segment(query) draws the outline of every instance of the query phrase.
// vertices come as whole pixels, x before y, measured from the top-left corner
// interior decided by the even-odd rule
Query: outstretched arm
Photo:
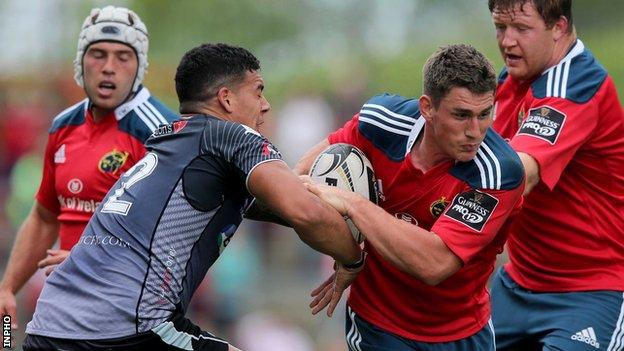
[[[303,242],[316,250],[329,255],[338,261],[348,265],[358,261],[361,255],[361,249],[355,242],[342,216],[330,206],[314,195],[307,191],[300,179],[282,162],[266,162],[257,166],[249,176],[248,187],[253,196],[267,205],[269,209],[291,224]]]
[[[48,210],[38,203],[36,201],[29,214],[17,234],[3,278],[0,282],[0,315],[8,314],[12,316],[13,324],[13,328],[17,328],[18,323],[17,319],[15,295],[35,272],[38,267],[38,262],[46,257],[46,250],[52,246],[58,237],[59,229],[59,225],[55,214]]]
[[[349,217],[372,245],[382,256],[403,271],[429,285],[437,285],[458,271],[462,266],[462,261],[449,249],[441,238],[433,232],[421,228],[394,217],[381,208],[357,194],[321,184],[308,184],[307,187],[314,193],[330,204],[342,214]]]

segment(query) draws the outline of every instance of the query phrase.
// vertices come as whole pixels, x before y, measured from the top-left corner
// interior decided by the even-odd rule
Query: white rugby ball
[[[331,145],[317,156],[310,170],[310,176],[313,182],[320,183],[357,193],[376,204],[378,203],[376,178],[371,164],[362,151],[353,145],[341,143]],[[364,237],[350,219],[346,219],[347,223],[357,243],[363,243]]]

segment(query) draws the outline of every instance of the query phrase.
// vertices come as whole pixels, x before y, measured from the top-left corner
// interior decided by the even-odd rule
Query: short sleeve
[[[505,222],[513,213],[519,209],[524,186],[522,185],[510,190],[504,190],[466,189],[455,196],[451,203],[430,230],[441,238],[450,250],[466,264],[492,242]]]
[[[35,198],[42,206],[54,213],[60,213],[60,205],[57,198],[57,193],[55,187],[55,155],[56,149],[55,134],[50,134],[48,138],[44,155],[44,161],[43,174],[40,186],[36,195]],[[57,157],[64,157],[64,153],[60,153]]]
[[[230,122],[219,121],[214,124],[209,123],[204,135],[205,141],[206,152],[214,155],[218,155],[241,172],[246,184],[253,169],[264,162],[275,161],[282,161],[282,155],[267,139],[258,132],[249,127],[241,124]]]
[[[557,183],[563,171],[575,154],[592,135],[597,125],[599,118],[596,105],[592,100],[584,104],[578,104],[562,98],[547,98],[535,101],[526,107],[524,119],[517,133],[510,142],[511,146],[518,152],[523,152],[533,157],[539,164],[541,180],[552,190]]]

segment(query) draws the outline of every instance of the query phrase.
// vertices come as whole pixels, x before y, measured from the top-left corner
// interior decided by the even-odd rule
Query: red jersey
[[[110,188],[124,172],[144,156],[145,150],[143,143],[160,124],[165,124],[177,118],[175,114],[150,95],[146,88],[142,88],[133,99],[120,106],[110,115],[95,123],[92,117],[88,99],[83,100],[60,113],[53,121],[45,151],[43,176],[36,198],[41,205],[58,215],[59,227],[60,249],[70,250],[78,240],[95,209]]]
[[[486,288],[488,278],[493,270],[496,255],[501,252],[506,238],[498,233],[508,222],[508,216],[518,208],[524,184],[524,173],[519,158],[503,139],[490,129],[475,158],[469,162],[445,162],[424,173],[414,167],[408,156],[413,144],[424,127],[424,118],[420,116],[418,101],[394,95],[380,95],[372,98],[353,119],[328,137],[330,143],[349,143],[361,149],[370,160],[381,185],[381,207],[398,218],[408,221],[440,236],[448,247],[463,263],[463,268],[437,286],[430,286],[403,272],[386,260],[369,244],[365,244],[369,255],[365,266],[353,283],[348,303],[360,317],[382,329],[409,339],[426,342],[445,342],[458,340],[473,335],[483,328],[490,317],[489,293]]]
[[[547,292],[603,290],[624,290],[624,116],[613,81],[579,39],[566,57],[557,65],[549,69],[532,82],[520,84],[503,71],[496,97],[496,115],[493,126],[503,137],[511,139],[511,145],[518,151],[531,155],[538,163],[541,180],[526,198],[522,209],[511,228],[508,249],[511,262],[506,266],[506,270],[515,281],[527,289]]]

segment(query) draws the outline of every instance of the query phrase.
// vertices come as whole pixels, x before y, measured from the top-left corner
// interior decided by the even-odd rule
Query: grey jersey
[[[148,154],[124,174],[108,193],[68,258],[48,278],[37,304],[35,313],[26,330],[29,334],[72,339],[103,339],[121,337],[150,330],[171,317],[174,312],[184,313],[194,292],[208,270],[228,243],[242,219],[242,214],[252,199],[245,184],[255,166],[268,161],[281,160],[281,155],[264,137],[246,126],[202,115],[161,126],[146,143]]]

